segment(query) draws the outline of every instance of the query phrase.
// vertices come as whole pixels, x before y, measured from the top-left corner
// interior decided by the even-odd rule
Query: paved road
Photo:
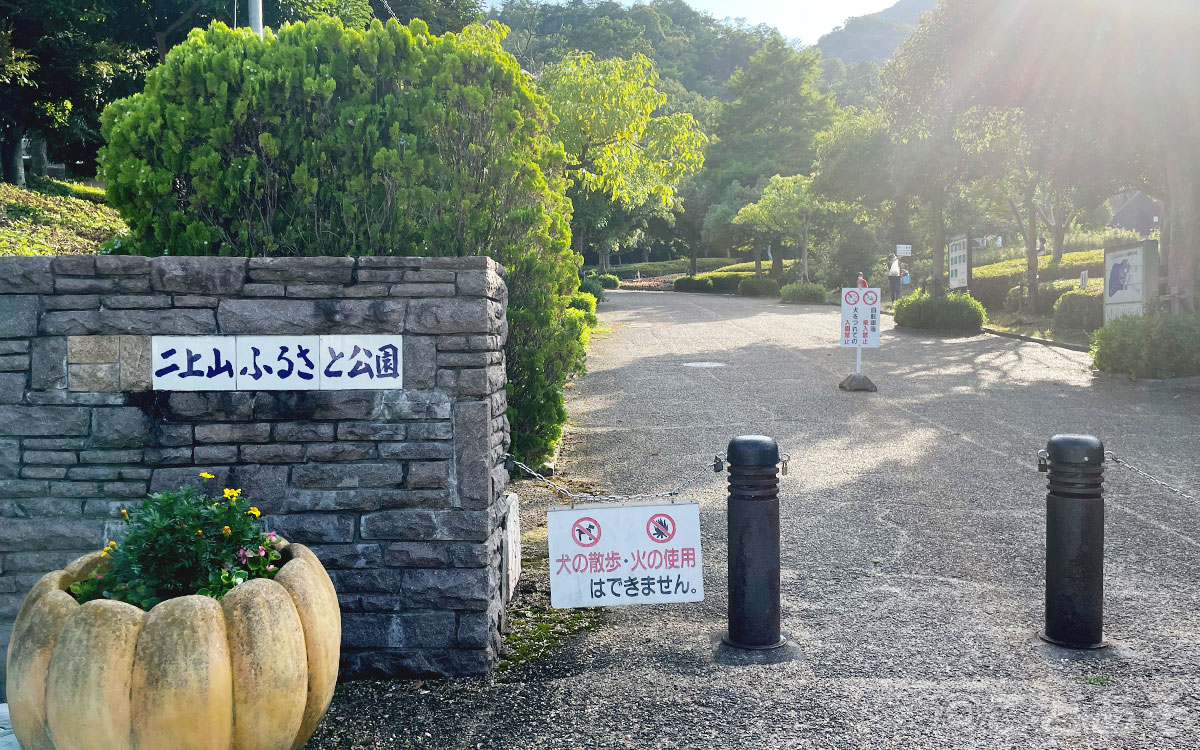
[[[611,333],[594,338],[588,374],[570,392],[571,425],[561,469],[619,492],[668,488],[739,433],[773,434],[793,458],[782,491],[784,629],[797,643],[801,658],[772,665],[730,666],[713,661],[711,636],[724,628],[725,523],[722,480],[706,478],[694,494],[702,503],[708,600],[697,605],[613,609],[605,627],[574,640],[549,662],[519,670],[502,683],[450,682],[396,694],[378,708],[390,716],[347,716],[381,747],[644,748],[713,748],[740,745],[775,748],[1200,748],[1200,506],[1164,493],[1113,466],[1108,473],[1106,652],[1079,653],[1045,647],[1034,636],[1042,620],[1044,477],[1035,471],[1034,453],[1055,432],[1093,432],[1119,455],[1183,486],[1200,487],[1196,458],[1200,391],[1092,377],[1084,354],[988,336],[948,340],[885,328],[882,349],[865,353],[864,369],[880,388],[879,394],[842,394],[835,384],[853,368],[852,351],[836,348],[837,310],[726,297],[619,291],[600,310]]]

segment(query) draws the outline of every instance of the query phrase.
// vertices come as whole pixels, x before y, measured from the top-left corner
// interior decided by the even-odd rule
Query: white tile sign
[[[704,596],[698,501],[659,502],[550,506],[547,515],[552,607],[563,608],[674,603],[702,601]]]
[[[301,390],[402,389],[402,335],[331,335],[327,336],[157,336],[152,338],[152,385],[155,390],[171,391],[256,390]]]
[[[842,293],[841,347],[876,348],[880,346],[879,310],[881,298],[881,288],[843,288]]]

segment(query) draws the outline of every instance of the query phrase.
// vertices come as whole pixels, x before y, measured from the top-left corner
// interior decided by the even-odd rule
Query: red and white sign
[[[704,600],[698,501],[660,501],[644,503],[596,504],[549,507],[547,516],[552,607],[563,608],[692,602]]]
[[[880,347],[880,308],[881,290],[877,288],[858,289],[845,287],[842,291],[841,347],[876,348]]]

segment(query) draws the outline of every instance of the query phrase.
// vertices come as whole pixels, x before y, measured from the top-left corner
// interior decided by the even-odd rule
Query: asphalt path
[[[588,374],[569,389],[570,423],[559,472],[616,493],[670,489],[739,434],[770,434],[792,458],[781,488],[783,629],[795,645],[786,662],[732,664],[715,653],[713,640],[725,627],[726,530],[723,476],[704,477],[688,495],[701,501],[707,599],[701,604],[610,609],[604,627],[573,639],[550,658],[495,680],[444,681],[379,697],[375,710],[338,713],[339,700],[361,705],[365,688],[348,687],[334,705],[337,722],[361,722],[363,746],[474,748],[715,748],[741,745],[777,748],[1200,748],[1200,504],[1177,497],[1111,464],[1106,473],[1106,648],[1078,653],[1044,645],[1035,637],[1043,618],[1045,478],[1036,471],[1035,454],[1055,432],[1095,433],[1119,456],[1175,485],[1199,489],[1200,390],[1167,384],[1143,384],[1093,376],[1084,353],[997,337],[945,338],[894,330],[886,317],[881,348],[864,352],[864,371],[880,387],[877,394],[840,392],[836,384],[854,369],[853,351],[837,347],[838,310],[721,296],[618,291],[600,309],[604,331],[593,338]]]

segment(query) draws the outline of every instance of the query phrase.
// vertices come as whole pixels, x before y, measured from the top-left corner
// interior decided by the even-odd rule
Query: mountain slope
[[[892,56],[894,52],[908,37],[919,23],[920,14],[937,6],[937,0],[899,0],[895,5],[873,14],[849,18],[843,26],[821,37],[817,45],[824,57],[840,59],[848,65],[860,62],[870,62],[881,64]]]

